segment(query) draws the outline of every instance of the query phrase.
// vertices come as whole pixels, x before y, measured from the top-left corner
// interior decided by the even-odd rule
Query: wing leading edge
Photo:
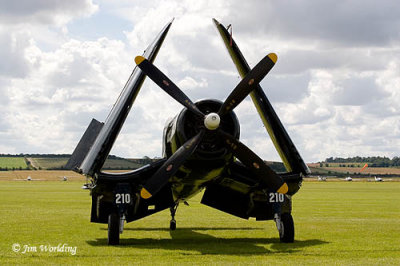
[[[93,143],[93,144],[85,156],[83,161],[78,168],[79,172],[85,175],[92,176],[100,171],[122,127],[140,89],[145,79],[145,74],[136,66],[124,87],[120,95]],[[153,62],[166,36],[173,21],[173,20],[166,25],[155,39],[152,44],[148,46],[143,55],[146,58],[151,62]]]
[[[288,172],[301,173],[304,175],[308,175],[310,171],[308,167],[303,160],[282,124],[280,120],[259,84],[250,94],[250,95],[263,123],[273,142],[275,147],[279,154]],[[225,27],[215,19],[212,19],[239,73],[242,78],[250,71],[250,67],[233,39]]]

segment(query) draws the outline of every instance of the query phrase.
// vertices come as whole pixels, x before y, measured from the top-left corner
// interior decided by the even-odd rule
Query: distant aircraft
[[[352,177],[349,176],[344,179],[347,181],[353,181]]]
[[[383,179],[379,177],[375,177],[377,176],[374,177],[376,182],[383,182]]]
[[[255,67],[251,69],[232,37],[224,26],[214,19],[214,23],[217,28],[242,79],[229,95],[224,102],[212,99],[201,100],[194,103],[164,74],[152,63],[156,56],[172,23],[168,23],[154,41],[145,51],[144,55],[134,58],[137,65],[104,124],[93,119],[72,155],[67,166],[88,177],[89,183],[83,186],[90,189],[92,199],[91,222],[100,223],[108,223],[108,244],[119,244],[119,237],[123,230],[124,221],[131,222],[169,208],[171,213],[170,230],[176,230],[175,214],[179,204],[186,201],[201,191],[205,189],[201,203],[241,218],[247,219],[253,217],[259,220],[274,220],[277,226],[281,242],[294,242],[294,225],[291,213],[292,207],[291,198],[300,188],[304,176],[308,175],[310,171],[301,157],[259,84],[275,64],[278,58],[274,53],[268,54]],[[127,173],[108,173],[100,171],[142,85],[146,75],[175,100],[185,107],[179,114],[165,124],[163,139],[163,159]],[[240,130],[239,121],[233,111],[249,94],[288,171],[284,174],[277,174],[258,156],[239,140]]]
[[[324,177],[318,176],[318,181],[326,181],[326,177]]]
[[[43,179],[33,179],[30,175],[25,179],[13,179],[16,181],[40,181]]]
[[[63,181],[68,181],[68,177],[66,176],[59,176],[59,178]]]

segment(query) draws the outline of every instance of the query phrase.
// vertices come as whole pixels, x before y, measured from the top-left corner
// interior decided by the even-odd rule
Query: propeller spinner
[[[209,130],[215,130],[219,127],[220,123],[220,116],[216,113],[210,113],[205,116],[204,123],[205,127]]]

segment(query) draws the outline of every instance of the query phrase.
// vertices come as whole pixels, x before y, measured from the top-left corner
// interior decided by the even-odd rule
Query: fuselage
[[[172,179],[172,191],[175,200],[185,200],[195,195],[203,188],[206,183],[219,177],[224,172],[225,168],[233,160],[233,156],[226,148],[216,131],[207,129],[203,139],[196,150],[175,175]],[[180,148],[186,141],[194,136],[201,130],[205,129],[204,118],[198,117],[185,108],[176,116],[167,122],[164,129],[163,140],[163,155],[168,158]],[[240,128],[238,119],[234,113],[230,112],[222,117],[220,127],[216,130],[223,130],[238,139],[240,134]],[[198,108],[206,115],[213,112],[217,112],[223,103],[217,100],[202,100],[195,103]]]

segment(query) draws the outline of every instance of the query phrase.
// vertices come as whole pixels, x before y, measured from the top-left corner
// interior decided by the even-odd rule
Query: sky
[[[278,62],[261,83],[262,87],[296,146],[306,162],[317,162],[329,157],[375,156],[400,157],[400,15],[400,1],[394,0],[370,1],[366,0],[332,1],[311,0],[279,1],[252,0],[246,1],[150,0],[146,1],[132,0],[101,1],[89,0],[0,0],[0,153],[72,153],[92,118],[104,121],[133,69],[135,56],[140,55],[168,21],[176,18],[154,63],[194,101],[206,98],[224,100],[241,80],[212,22],[213,17],[225,25],[232,24],[233,36],[251,67],[255,65],[267,54],[274,51],[278,56]],[[182,107],[147,78],[111,153],[123,157],[161,157],[162,131],[166,120],[178,114]],[[249,97],[234,110],[241,124],[241,140],[265,160],[280,160]]]

